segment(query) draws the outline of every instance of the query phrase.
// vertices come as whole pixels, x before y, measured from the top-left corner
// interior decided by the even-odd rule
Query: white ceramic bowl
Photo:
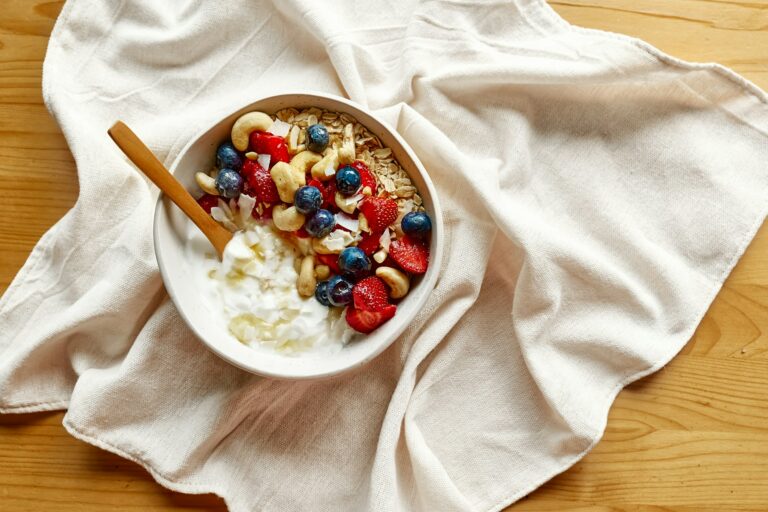
[[[436,283],[443,253],[443,224],[442,215],[434,187],[427,173],[408,144],[389,126],[362,107],[344,98],[320,93],[287,93],[260,99],[227,116],[192,139],[180,153],[170,169],[188,190],[198,193],[194,178],[195,172],[213,167],[216,146],[229,139],[231,127],[239,116],[250,111],[263,111],[271,114],[283,108],[293,107],[301,109],[311,106],[350,114],[377,136],[392,152],[418,188],[433,224],[430,249],[430,264],[426,274],[413,281],[411,291],[400,303],[395,317],[361,340],[350,343],[339,352],[330,355],[314,354],[287,356],[254,349],[240,343],[217,323],[211,320],[213,313],[207,307],[189,274],[190,268],[185,251],[185,237],[191,223],[168,199],[161,195],[157,203],[154,226],[155,251],[166,289],[184,320],[202,341],[219,356],[244,370],[270,377],[289,379],[304,379],[328,377],[359,367],[374,358],[389,346],[403,331],[423,306]]]

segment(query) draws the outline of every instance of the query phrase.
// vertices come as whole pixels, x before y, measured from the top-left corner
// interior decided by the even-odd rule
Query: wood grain
[[[768,229],[765,225],[725,285],[692,340],[666,368],[622,391],[610,413],[605,437],[584,460],[508,510],[515,511],[644,512],[768,511]],[[48,36],[63,2],[0,0],[0,188],[6,216],[23,222],[0,222],[0,290],[6,287],[39,237],[74,204],[77,193],[75,166],[64,139],[42,104],[40,85],[41,67]],[[61,427],[61,412],[0,417],[0,509],[4,512],[36,511],[187,510],[224,510],[222,501],[213,496],[187,496],[163,490],[141,467],[71,438]],[[573,24],[635,35],[678,57],[695,61],[719,61],[766,89],[768,83],[768,0],[570,0],[552,2],[552,7]]]

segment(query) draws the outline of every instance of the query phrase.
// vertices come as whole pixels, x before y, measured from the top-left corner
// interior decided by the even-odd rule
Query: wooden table
[[[611,411],[605,437],[583,461],[510,509],[516,511],[685,511],[768,510],[768,229],[765,225],[725,285],[690,343],[665,369],[623,390]],[[42,233],[58,220],[76,200],[77,188],[75,166],[60,131],[43,106],[40,92],[41,68],[48,36],[63,2],[36,2],[28,0],[0,0],[0,194],[5,220],[0,223],[0,289],[4,290]],[[4,512],[34,511],[177,510],[224,510],[222,501],[214,496],[187,496],[163,490],[139,466],[70,438],[61,426],[62,413],[0,416],[0,510]],[[639,36],[675,56],[694,61],[717,61],[732,68],[764,88],[768,88],[768,0],[573,0],[551,4],[563,17],[575,24]]]

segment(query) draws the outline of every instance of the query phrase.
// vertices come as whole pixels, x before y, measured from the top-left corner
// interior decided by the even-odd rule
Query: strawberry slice
[[[395,315],[397,309],[395,305],[389,305],[378,311],[374,311],[360,310],[349,307],[346,312],[346,320],[349,326],[355,330],[362,333],[367,334],[371,332],[390,319]]]
[[[372,276],[364,279],[355,284],[353,290],[353,299],[354,307],[359,310],[374,311],[382,311],[389,305],[387,289],[385,283],[378,277]]]
[[[429,250],[426,244],[419,240],[411,238],[406,235],[392,242],[389,249],[389,254],[396,263],[405,271],[415,274],[424,274],[428,268]]]
[[[307,181],[307,186],[312,186],[317,188],[322,192],[324,189],[322,182],[313,178],[308,178]]]
[[[197,199],[198,204],[206,211],[206,213],[210,214],[212,208],[218,205],[218,197],[207,193]]]
[[[361,179],[361,188],[369,187],[374,195],[376,192],[376,182],[375,178],[368,167],[363,161],[359,160],[355,160],[351,165],[351,167],[355,168],[360,175]]]
[[[274,182],[269,172],[262,167],[257,161],[251,160],[246,160],[243,164],[241,171],[241,175],[245,178],[249,189],[254,193],[256,198],[261,202],[266,203],[275,203],[279,201],[279,195]]]
[[[289,162],[290,158],[286,144],[283,138],[272,134],[268,132],[258,131],[253,131],[249,137],[249,146],[250,150],[260,154],[269,154],[271,158],[270,163],[270,168],[277,162]]]
[[[373,233],[381,234],[385,229],[397,219],[398,213],[397,203],[391,199],[372,196],[367,196],[362,199],[358,205],[358,209],[364,214]]]
[[[333,273],[337,274],[341,273],[340,269],[338,265],[338,255],[334,255],[332,254],[328,255],[322,254],[316,254],[315,256],[320,263],[328,266]]]
[[[362,239],[358,242],[357,247],[365,252],[365,254],[369,256],[373,254],[378,249],[379,245],[379,240],[382,234],[376,233],[362,233]]]
[[[294,230],[294,235],[299,238],[306,238],[310,237],[310,235],[303,226],[302,227],[295,231]]]

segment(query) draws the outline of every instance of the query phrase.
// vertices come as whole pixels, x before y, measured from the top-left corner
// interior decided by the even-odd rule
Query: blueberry
[[[363,250],[357,247],[346,247],[340,254],[338,260],[339,267],[346,277],[354,280],[358,280],[368,274],[371,268],[371,262]]]
[[[334,306],[343,306],[350,303],[352,299],[353,283],[346,279],[340,276],[334,276],[327,281],[327,293],[330,304]]]
[[[242,166],[242,159],[237,151],[231,143],[227,142],[219,146],[216,153],[216,160],[217,166],[221,169],[227,168],[230,169],[239,170]]]
[[[335,217],[330,211],[323,209],[319,209],[305,222],[305,230],[312,236],[316,238],[321,238],[329,234],[335,226]]]
[[[424,212],[410,212],[403,217],[401,221],[401,228],[404,233],[410,236],[418,238],[423,238],[432,230],[431,218]]]
[[[299,212],[306,215],[315,213],[320,208],[323,199],[321,191],[317,188],[313,186],[303,186],[296,190],[294,198],[294,205]]]
[[[347,196],[353,195],[359,188],[361,184],[361,178],[359,172],[352,167],[347,165],[339,169],[336,174],[336,182],[337,190],[344,195]]]
[[[242,190],[243,184],[243,179],[237,171],[228,168],[224,168],[219,171],[215,184],[220,195],[226,198],[234,198],[238,197]]]
[[[318,302],[325,306],[331,306],[329,299],[328,293],[328,289],[329,281],[325,280],[317,283],[315,291],[315,297]]]
[[[316,153],[322,153],[327,148],[329,141],[329,135],[325,126],[321,124],[313,124],[307,128],[306,135],[306,145],[307,149]]]

